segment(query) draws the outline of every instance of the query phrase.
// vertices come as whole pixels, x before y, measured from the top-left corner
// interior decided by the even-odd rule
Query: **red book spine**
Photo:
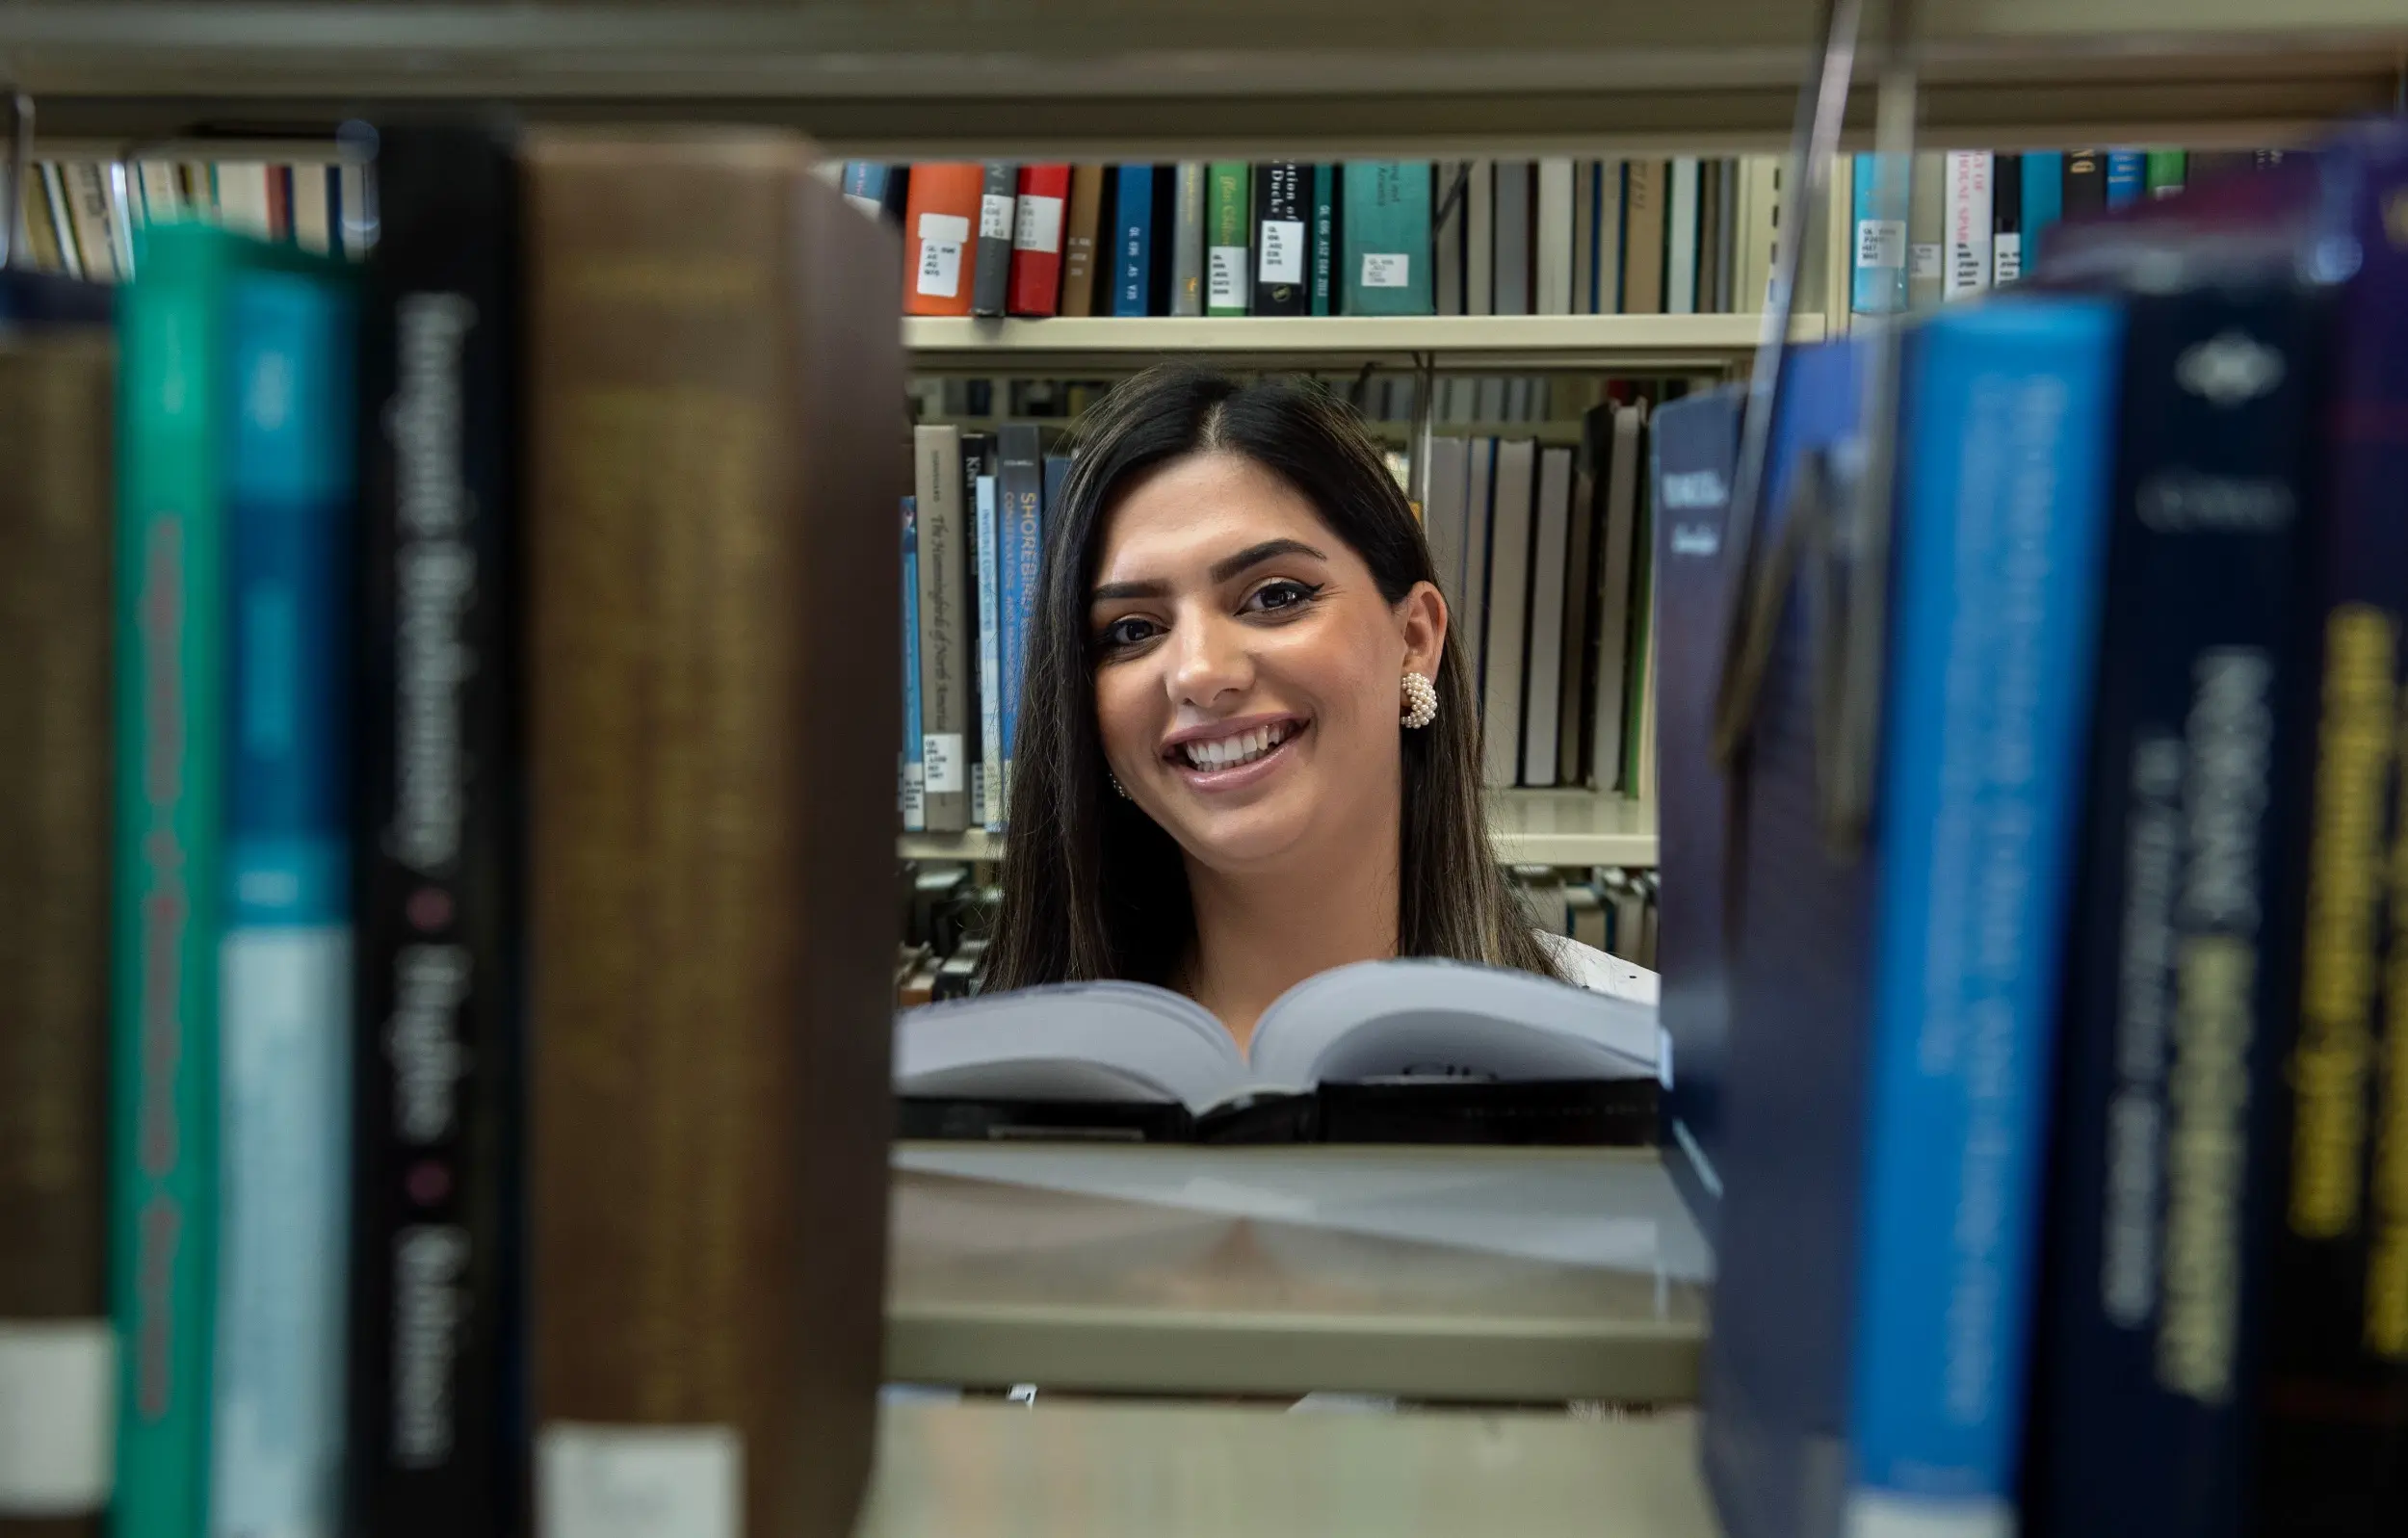
[[[1018,209],[1009,276],[1008,313],[1015,316],[1051,317],[1058,314],[1061,274],[1065,209],[1072,170],[1068,164],[1023,165],[1018,177]]]
[[[293,238],[293,169],[289,166],[272,166],[267,169],[270,236],[278,242],[290,242]]]

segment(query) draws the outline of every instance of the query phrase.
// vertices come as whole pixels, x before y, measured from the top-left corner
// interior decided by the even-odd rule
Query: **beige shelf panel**
[[[903,0],[869,7],[682,0],[434,3],[395,0],[20,0],[0,9],[0,69],[44,98],[47,131],[74,137],[170,135],[197,120],[330,119],[383,98],[516,99],[547,117],[736,117],[798,124],[851,154],[1118,157],[1363,152],[1566,152],[1620,147],[1722,150],[1785,142],[1817,13],[1797,0],[1505,0],[1471,7],[1441,0]],[[1926,123],[1937,137],[1972,144],[2130,139],[2247,143],[2392,102],[2408,19],[2393,0],[1925,0]],[[1852,104],[1859,131],[1871,120],[1869,86]]]
[[[899,1167],[894,1178],[884,1375],[903,1383],[1173,1394],[1295,1395],[1317,1390],[1522,1404],[1579,1398],[1668,1403],[1696,1397],[1707,1293],[1690,1252],[1703,1250],[1652,1150],[1100,1148],[905,1144],[899,1164],[923,1148],[949,1172]],[[1540,1212],[1559,1227],[1614,1235],[1614,1264],[1574,1264],[1412,1234],[1330,1225],[1327,1191],[1360,1217],[1366,1187],[1389,1194],[1392,1208]],[[1193,1205],[1196,1190],[1267,1192],[1279,1220]],[[1059,1185],[1063,1160],[1099,1163],[1108,1178],[1076,1191]]]
[[[1490,806],[1492,842],[1502,863],[1537,865],[1654,867],[1658,858],[1656,808],[1622,796],[1583,791],[1522,790],[1491,794]],[[1004,838],[979,830],[958,834],[904,833],[898,838],[899,857],[913,860],[996,861],[1003,857]]]
[[[1061,318],[1035,320],[905,318],[903,339],[917,371],[1086,366],[1123,370],[1176,356],[1311,367],[1368,362],[1409,364],[1417,354],[1431,354],[1442,367],[1528,371],[1552,367],[1722,369],[1746,360],[1762,340],[1764,325],[1757,314],[1466,317],[1395,317]],[[1808,314],[1793,321],[1793,336],[1801,342],[1822,339],[1823,317]]]
[[[1527,1413],[1286,1414],[1274,1406],[1116,1405],[1062,1400],[1041,1393],[1033,1410],[990,1402],[887,1405],[879,1415],[877,1465],[859,1538],[1719,1538],[1699,1468],[1696,1418],[1686,1411],[1612,1421]]]

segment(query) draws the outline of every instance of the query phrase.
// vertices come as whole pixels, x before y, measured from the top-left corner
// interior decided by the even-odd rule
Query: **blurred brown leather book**
[[[9,994],[0,1008],[0,1333],[16,1344],[18,1365],[43,1375],[44,1416],[76,1419],[80,1404],[106,1405],[110,1386],[105,1258],[112,760],[113,345],[106,330],[77,326],[0,338],[0,712],[9,746],[0,752],[0,977]],[[44,1538],[97,1532],[105,1477],[105,1423],[94,1418],[0,1452],[0,1532]]]
[[[527,144],[529,312],[530,1198],[536,1493],[540,1529],[831,1538],[849,1532],[869,1467],[881,1341],[893,914],[894,743],[902,730],[892,666],[873,665],[901,625],[893,508],[905,472],[897,236],[815,177],[804,142],[768,131],[536,136]]]

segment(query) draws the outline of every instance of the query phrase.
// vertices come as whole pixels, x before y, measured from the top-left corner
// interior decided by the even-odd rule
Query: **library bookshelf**
[[[276,160],[345,119],[448,103],[505,103],[531,120],[760,122],[802,128],[836,156],[887,159],[989,156],[1075,160],[1762,152],[1787,143],[1818,9],[1794,0],[1496,0],[1481,6],[1366,0],[897,0],[881,7],[631,0],[13,0],[0,7],[0,76],[40,101],[43,155],[119,155],[200,132]],[[889,1407],[881,1478],[862,1530],[883,1537],[1018,1525],[1062,1533],[1206,1531],[1324,1532],[1343,1499],[1377,1499],[1381,1530],[1606,1531],[1654,1538],[1705,1538],[1716,1530],[1696,1474],[1693,1427],[1680,1415],[1603,1423],[1555,1416],[1272,1417],[1270,1411],[1090,1402],[1031,1415],[994,1405]],[[1521,1404],[1583,1395],[1680,1399],[1691,1393],[1704,1309],[1600,1321],[1593,1298],[1515,1310],[1503,1294],[1527,1268],[1464,1250],[1415,1257],[1432,1272],[1461,1266],[1457,1304],[1378,1292],[1397,1268],[1316,1278],[1325,1292],[1368,1297],[1360,1316],[1221,1301],[1197,1288],[1157,1316],[1104,1276],[1013,1301],[903,1235],[889,1314],[890,1368],[926,1381],[996,1385],[995,1374],[1111,1364],[1093,1388],[1165,1395],[1267,1392],[1229,1364],[1295,1357],[1336,1374],[1325,1386]],[[2340,117],[2395,109],[2408,81],[2408,6],[2389,0],[1924,0],[1924,141],[1934,147],[2173,142],[2232,148],[2289,143]],[[1758,342],[1753,316],[1423,320],[906,322],[903,337],[917,369],[1002,374],[1202,353],[1236,364],[1738,370]],[[1643,865],[1656,858],[1653,807],[1577,792],[1515,792],[1494,803],[1499,856],[1516,863]],[[916,858],[992,858],[983,833],[903,841]],[[1868,148],[1873,91],[1871,49],[1860,60],[1845,146]],[[1845,326],[1843,289],[1803,297],[1800,336]],[[1192,1186],[1269,1178],[1242,1150],[1217,1150]],[[1560,1501],[1562,1522],[1504,1522],[1505,1497]],[[979,1197],[1010,1224],[1028,1187],[989,1180]],[[1393,1363],[1426,1379],[1341,1382],[1354,1361]]]

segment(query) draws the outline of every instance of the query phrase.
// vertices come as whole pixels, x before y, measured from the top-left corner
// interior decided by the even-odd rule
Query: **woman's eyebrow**
[[[1258,564],[1283,555],[1301,555],[1323,560],[1327,559],[1322,552],[1297,539],[1283,537],[1261,542],[1216,562],[1209,570],[1211,581],[1221,583]]]
[[[1300,555],[1322,560],[1327,559],[1322,552],[1297,539],[1282,537],[1257,543],[1221,560],[1208,569],[1209,580],[1218,585],[1256,565],[1284,555]],[[1091,590],[1090,603],[1164,597],[1169,593],[1169,585],[1160,580],[1100,584]]]

